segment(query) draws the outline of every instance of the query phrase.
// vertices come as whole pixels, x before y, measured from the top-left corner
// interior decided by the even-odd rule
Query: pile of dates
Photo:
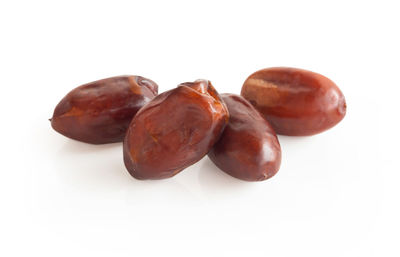
[[[93,82],[77,87],[66,95],[55,108],[51,123],[54,130],[69,138],[92,144],[103,144],[123,141],[123,159],[128,172],[137,179],[160,179],[172,177],[189,166],[197,162],[206,155],[223,171],[236,178],[248,181],[258,181],[265,180],[275,175],[279,169],[281,161],[281,149],[276,133],[291,136],[307,136],[320,133],[334,126],[344,118],[346,111],[346,100],[339,88],[328,78],[313,72],[295,68],[278,67],[259,70],[248,77],[244,83],[240,95],[230,94],[219,94],[209,80],[200,80],[182,83],[175,88],[158,95],[158,85],[151,80],[140,76],[122,76],[109,78]]]

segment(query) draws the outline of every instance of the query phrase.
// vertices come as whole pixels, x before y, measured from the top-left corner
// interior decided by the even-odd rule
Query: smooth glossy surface
[[[210,158],[220,169],[234,177],[248,181],[258,181],[265,180],[275,175],[279,169],[281,161],[281,150],[279,142],[275,133],[270,125],[250,103],[240,96],[231,94],[220,94],[226,104],[230,115],[229,121],[220,139],[214,146],[208,154]]]
[[[172,90],[160,94],[138,112],[129,127],[124,142],[124,160],[126,168],[133,177],[140,179],[159,179],[171,177],[187,167],[200,160],[211,148],[220,136],[228,120],[228,113],[225,105],[209,81],[199,80],[192,83],[184,83]]]
[[[297,136],[313,135],[324,131],[334,126],[344,118],[346,111],[346,104],[344,96],[336,84],[329,79],[317,73],[305,70],[293,68],[278,67],[265,69],[256,72],[249,76],[242,87],[241,95],[253,104],[270,123],[278,134]]]
[[[158,89],[157,84],[150,80],[139,76],[119,76],[105,79],[89,83],[76,88],[66,95],[55,108],[51,123],[52,127],[58,132],[70,138],[81,141],[94,144],[102,144],[122,141],[125,135],[127,129],[133,117],[139,109],[157,95]]]

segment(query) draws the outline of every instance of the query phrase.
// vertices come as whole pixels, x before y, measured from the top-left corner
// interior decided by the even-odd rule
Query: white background
[[[400,169],[398,165],[399,141],[400,10],[395,1],[170,1],[0,1],[1,172],[0,176],[0,256],[308,256],[399,256],[400,228]],[[138,181],[128,175],[122,161],[121,144],[94,146],[69,140],[53,131],[48,120],[59,100],[74,87],[94,80],[122,74],[142,75],[158,82],[161,93],[183,82],[203,78],[209,79],[220,92],[239,93],[244,79],[254,71],[271,66],[290,66],[312,70],[327,76],[336,82],[346,96],[348,108],[347,116],[340,124],[325,133],[311,137],[294,138],[280,136],[283,158],[281,169],[273,179],[258,183],[243,182],[229,176],[219,170],[206,158],[171,179],[159,181]]]

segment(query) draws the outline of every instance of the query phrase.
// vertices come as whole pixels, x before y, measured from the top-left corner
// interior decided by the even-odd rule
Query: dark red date
[[[228,124],[225,128],[221,137],[208,154],[209,158],[222,170],[233,177],[248,181],[258,181],[265,180],[275,175],[279,169],[281,161],[281,150],[279,142],[273,129],[270,125],[250,103],[240,96],[231,94],[220,94],[227,107],[230,115]]]
[[[228,113],[225,105],[218,94],[209,81],[203,80],[198,80],[192,83],[183,83],[176,88],[160,94],[140,110],[131,122],[124,141],[124,160],[126,168],[132,176],[138,179],[161,179],[171,177],[198,161],[208,152],[220,136],[228,120]]]
[[[158,89],[157,84],[150,80],[139,76],[119,76],[105,79],[93,82],[77,87],[65,96],[56,107],[51,121],[51,125],[56,131],[70,138],[88,143],[97,144],[109,143],[122,141],[130,122],[139,109],[157,95]]]
[[[278,134],[294,136],[300,136],[313,135],[324,131],[334,126],[344,118],[346,111],[346,104],[344,96],[336,84],[329,79],[319,74],[301,69],[280,67],[281,68],[269,68],[258,71],[249,76],[242,87],[241,95],[254,105],[260,112],[271,124]]]

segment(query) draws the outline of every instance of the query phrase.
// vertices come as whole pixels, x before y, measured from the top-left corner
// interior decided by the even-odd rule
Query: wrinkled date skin
[[[256,72],[249,76],[242,87],[241,95],[255,106],[271,124],[278,134],[293,136],[302,136],[313,135],[324,131],[334,126],[344,118],[346,111],[346,104],[344,96],[336,84],[329,79],[319,74],[305,70],[293,68],[278,67],[265,69]]]
[[[161,179],[171,177],[199,160],[205,156],[220,136],[228,121],[228,111],[220,96],[208,80],[198,80],[192,83],[183,83],[176,88],[159,95],[140,110],[131,122],[124,141],[124,160],[126,168],[132,176],[138,179]]]
[[[67,137],[84,142],[94,144],[103,144],[123,141],[127,129],[132,119],[139,109],[156,96],[158,91],[158,87],[156,83],[148,79],[138,76],[119,76],[93,82],[77,87],[65,96],[56,107],[51,122],[52,127],[58,132]]]
[[[222,99],[226,103],[230,116],[228,124],[225,128],[220,139],[214,146],[208,154],[209,158],[222,170],[228,174],[239,179],[249,181],[259,181],[268,179],[275,175],[280,168],[281,158],[281,150],[279,142],[273,129],[270,125],[250,103],[242,97],[234,94],[221,94]]]

